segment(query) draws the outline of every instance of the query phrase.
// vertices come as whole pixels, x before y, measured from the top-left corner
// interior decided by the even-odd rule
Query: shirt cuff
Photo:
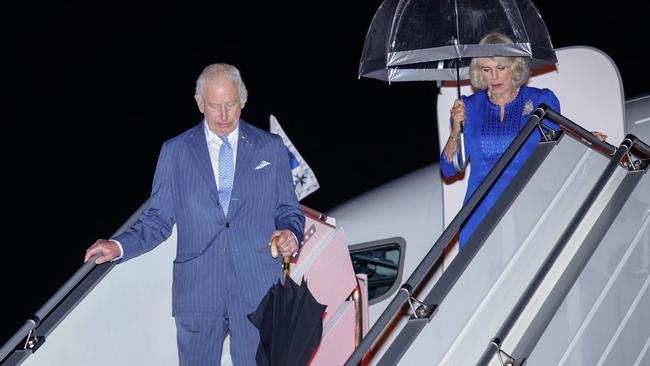
[[[111,262],[113,262],[122,259],[124,253],[123,248],[120,242],[114,239],[109,239],[107,240],[115,243],[118,245],[120,252],[119,256],[118,256],[111,260]]]
[[[297,237],[294,232],[290,230],[290,231],[293,236],[295,241],[298,245],[298,247],[294,252],[291,257],[294,258],[296,258],[298,256],[301,245],[298,241],[297,238]]]

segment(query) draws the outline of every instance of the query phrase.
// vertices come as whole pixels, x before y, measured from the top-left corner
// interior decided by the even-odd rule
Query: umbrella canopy
[[[271,288],[262,300],[255,312],[248,315],[249,319],[260,332],[260,342],[256,356],[257,365],[264,366],[282,365],[287,366],[304,366],[308,363],[320,342],[322,334],[322,319],[326,306],[318,303],[309,290],[305,281],[299,286],[290,277],[286,277],[284,285],[279,281]]]
[[[509,56],[530,57],[532,69],[558,62],[545,24],[537,9],[530,0],[385,0],[377,11],[368,30],[360,62],[359,75],[386,81],[445,80],[467,79],[469,62],[474,57]],[[481,38],[491,32],[498,32],[512,39],[512,44],[479,44]]]

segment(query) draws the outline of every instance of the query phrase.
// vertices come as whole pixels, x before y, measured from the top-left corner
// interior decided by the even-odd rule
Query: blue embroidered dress
[[[539,104],[544,103],[560,114],[560,107],[558,99],[551,90],[522,86],[516,98],[504,106],[504,119],[500,119],[500,107],[490,101],[486,90],[479,91],[469,96],[462,96],[466,109],[466,121],[464,129],[466,152],[471,165],[471,171],[468,181],[467,191],[464,199],[465,203],[487,175],[497,161],[529,119],[531,114]],[[499,178],[461,229],[460,238],[460,248],[462,248],[504,190],[535,148],[541,137],[540,132],[535,130],[503,173]],[[450,177],[458,174],[452,163],[447,160],[443,151],[440,161],[440,165],[443,176]],[[558,129],[557,125],[548,120],[543,120],[547,126]]]

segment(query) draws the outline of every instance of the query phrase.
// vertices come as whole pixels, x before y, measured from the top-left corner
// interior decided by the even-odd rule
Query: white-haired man
[[[304,215],[295,195],[285,146],[280,137],[252,126],[239,118],[247,99],[247,91],[239,72],[233,65],[213,64],[206,67],[197,79],[195,99],[204,119],[195,127],[165,142],[161,151],[154,178],[152,193],[147,207],[134,225],[123,233],[109,240],[99,239],[86,252],[85,261],[99,253],[97,263],[113,260],[127,260],[149,251],[170,236],[173,226],[177,225],[177,255],[173,265],[172,308],[176,323],[180,365],[220,365],[222,343],[226,332],[231,331],[231,356],[235,365],[255,365],[255,356],[259,342],[259,332],[246,317],[255,310],[262,297],[282,275],[281,256],[275,259],[271,257],[268,244],[273,237],[278,237],[278,247],[283,256],[295,254],[303,237]]]

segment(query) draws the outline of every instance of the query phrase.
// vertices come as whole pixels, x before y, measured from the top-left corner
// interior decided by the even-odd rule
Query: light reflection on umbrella
[[[456,81],[457,93],[460,100],[460,80],[469,79],[469,67],[472,57],[515,56],[530,58],[530,70],[556,63],[557,59],[545,24],[535,5],[529,0],[385,0],[378,9],[368,29],[359,66],[359,77],[367,77],[387,81],[437,81],[439,87],[442,81]],[[454,167],[461,172],[467,163],[462,123],[459,141],[459,156],[454,155]],[[513,43],[480,44],[482,37],[495,32],[502,34],[510,38]]]
[[[463,80],[469,78],[468,67],[472,57],[508,56],[521,56],[531,58],[531,69],[558,62],[545,24],[535,5],[529,0],[385,0],[378,9],[369,27],[363,49],[358,76],[388,81],[426,81]],[[479,44],[480,38],[491,32],[503,33],[514,41],[510,44]]]

